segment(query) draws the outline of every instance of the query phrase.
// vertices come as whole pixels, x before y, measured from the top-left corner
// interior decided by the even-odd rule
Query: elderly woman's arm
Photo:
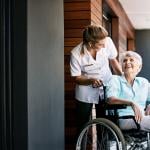
[[[132,107],[133,111],[134,111],[135,117],[136,122],[140,122],[142,118],[142,113],[139,107],[137,107],[139,106],[134,103],[128,100],[121,99],[114,97],[110,97],[108,100],[108,104],[125,104]]]
[[[108,104],[125,104],[129,106],[133,105],[132,104],[132,102],[127,100],[120,99],[115,97],[110,97],[108,100]]]

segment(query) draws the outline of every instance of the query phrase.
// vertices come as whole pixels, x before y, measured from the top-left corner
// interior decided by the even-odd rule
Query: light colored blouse
[[[150,102],[150,85],[147,79],[140,77],[136,77],[134,80],[133,86],[130,85],[127,81],[124,76],[121,76],[113,75],[112,79],[108,82],[106,89],[106,96],[107,98],[114,97],[121,99],[133,101],[135,103],[139,106],[143,114],[144,114],[144,110],[146,105],[146,102]],[[134,115],[134,112],[130,105],[129,107],[128,105],[127,109],[120,109],[118,110],[119,114],[119,116]]]

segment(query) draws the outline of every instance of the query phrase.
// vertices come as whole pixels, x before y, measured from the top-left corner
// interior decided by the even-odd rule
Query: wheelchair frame
[[[91,120],[85,125],[78,138],[76,145],[76,150],[150,150],[150,132],[142,131],[140,131],[140,128],[137,123],[137,129],[131,130],[133,129],[129,130],[121,131],[119,127],[112,120],[112,117],[111,117],[108,112],[108,115],[106,115],[106,118],[98,118]],[[113,110],[114,114],[113,116],[114,118],[113,119],[118,120],[119,118],[117,115],[117,110],[120,109],[124,109],[128,106],[118,104],[110,105],[105,102],[103,106],[105,110],[110,111],[108,110]],[[132,135],[132,131],[135,132],[139,132],[139,134],[144,133],[148,134],[147,135],[146,140],[141,143],[141,137],[139,138],[135,137]],[[99,133],[98,130],[101,132],[101,138],[98,137],[100,136],[96,133]],[[104,100],[106,99],[105,92],[105,86],[104,89]],[[129,117],[129,118],[133,118],[134,120],[134,116],[130,116],[126,117],[125,118],[125,119]],[[148,144],[145,148],[143,142]],[[94,137],[94,136],[96,136],[95,140]],[[129,142],[128,139],[128,138],[130,138]],[[128,134],[131,133],[130,135]],[[95,128],[95,132],[94,130]]]

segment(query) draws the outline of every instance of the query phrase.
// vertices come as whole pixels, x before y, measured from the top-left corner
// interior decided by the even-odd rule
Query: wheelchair
[[[110,105],[108,104],[104,101],[101,106],[102,107],[104,108],[105,112],[105,118],[97,118],[89,121],[84,127],[80,133],[77,140],[76,146],[76,150],[150,150],[150,131],[144,131],[140,130],[140,125],[135,122],[137,129],[123,130],[119,129],[118,123],[119,119],[128,119],[130,118],[134,120],[134,116],[127,116],[119,117],[117,111],[119,109],[124,109],[128,106],[118,104]],[[104,100],[105,98],[105,86],[104,88]]]

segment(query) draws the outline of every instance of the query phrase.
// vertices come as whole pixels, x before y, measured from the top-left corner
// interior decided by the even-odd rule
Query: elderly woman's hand
[[[140,123],[142,119],[142,116],[143,118],[142,112],[137,104],[133,103],[132,102],[131,106],[133,110],[135,115],[135,119],[137,123]]]
[[[150,106],[149,104],[146,108],[145,113],[145,115],[150,115]]]

